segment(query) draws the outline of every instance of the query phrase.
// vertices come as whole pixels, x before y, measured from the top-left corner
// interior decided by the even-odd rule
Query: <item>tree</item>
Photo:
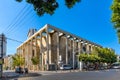
[[[89,57],[84,53],[81,54],[77,57],[79,57],[79,61],[85,61],[86,62],[87,61],[87,57]]]
[[[41,16],[45,14],[46,13],[51,15],[54,14],[55,10],[58,8],[59,4],[57,0],[26,0],[26,2],[32,5],[33,5],[34,9],[39,16]],[[65,4],[68,8],[72,8],[77,2],[80,2],[80,0],[65,0]],[[15,1],[21,2],[24,0],[17,0]]]
[[[3,64],[3,60],[1,58],[0,60],[0,64]]]
[[[39,68],[39,63],[40,61],[38,57],[32,57],[31,62],[32,60],[32,64],[38,66]]]
[[[113,50],[112,49],[104,48],[96,48],[95,50],[90,53],[92,54],[88,54],[84,53],[79,55],[79,61],[90,62],[94,62],[92,63],[96,62],[100,62],[113,63],[117,61],[117,56]]]
[[[38,65],[39,63],[39,58],[37,57],[33,57],[31,60],[33,64],[34,65]]]
[[[115,30],[116,29],[119,41],[120,44],[120,0],[113,0],[113,4],[111,6],[112,14],[111,21],[113,22],[114,26]]]
[[[92,63],[99,62],[101,58],[97,55],[95,54],[90,54],[82,53],[84,54],[80,54],[79,57],[79,61],[90,62],[94,62]]]
[[[25,63],[25,59],[19,55],[16,55],[12,57],[13,61],[13,64],[14,68],[16,66],[23,66]]]
[[[100,57],[102,62],[111,63],[113,63],[117,61],[117,57],[115,53],[112,49],[104,48],[96,48],[97,53],[99,57]]]

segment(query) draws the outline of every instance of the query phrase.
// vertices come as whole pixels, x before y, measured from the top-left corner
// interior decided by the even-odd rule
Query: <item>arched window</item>
[[[86,52],[86,45],[84,45],[83,48],[83,52]]]

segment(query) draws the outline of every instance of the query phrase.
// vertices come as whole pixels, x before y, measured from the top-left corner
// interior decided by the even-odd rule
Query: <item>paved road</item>
[[[24,78],[20,78],[17,80],[120,80],[120,70],[111,70],[109,71],[96,71],[82,72],[56,72],[58,73],[54,72],[50,73],[51,72],[47,73],[48,72],[45,73],[44,71],[42,76],[32,77]]]

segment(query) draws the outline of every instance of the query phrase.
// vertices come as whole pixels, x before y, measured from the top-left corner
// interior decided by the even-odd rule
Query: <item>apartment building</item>
[[[4,70],[12,70],[13,68],[13,62],[12,55],[8,55],[4,57],[4,62],[3,66]]]

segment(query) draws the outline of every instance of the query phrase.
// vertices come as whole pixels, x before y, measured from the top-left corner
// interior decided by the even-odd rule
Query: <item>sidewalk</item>
[[[63,70],[51,71],[33,71],[36,73],[43,75],[52,75],[58,73],[68,73],[72,72],[70,73],[75,72],[101,72],[106,71],[104,72],[111,71],[112,71],[112,69],[100,70],[86,70],[88,71],[85,70],[81,71],[78,69],[76,70]],[[117,69],[117,71],[118,71],[118,70]]]
[[[76,72],[82,72],[84,71],[76,70],[58,70],[56,71],[33,71],[35,72],[42,75],[49,75],[59,73],[63,73]]]

